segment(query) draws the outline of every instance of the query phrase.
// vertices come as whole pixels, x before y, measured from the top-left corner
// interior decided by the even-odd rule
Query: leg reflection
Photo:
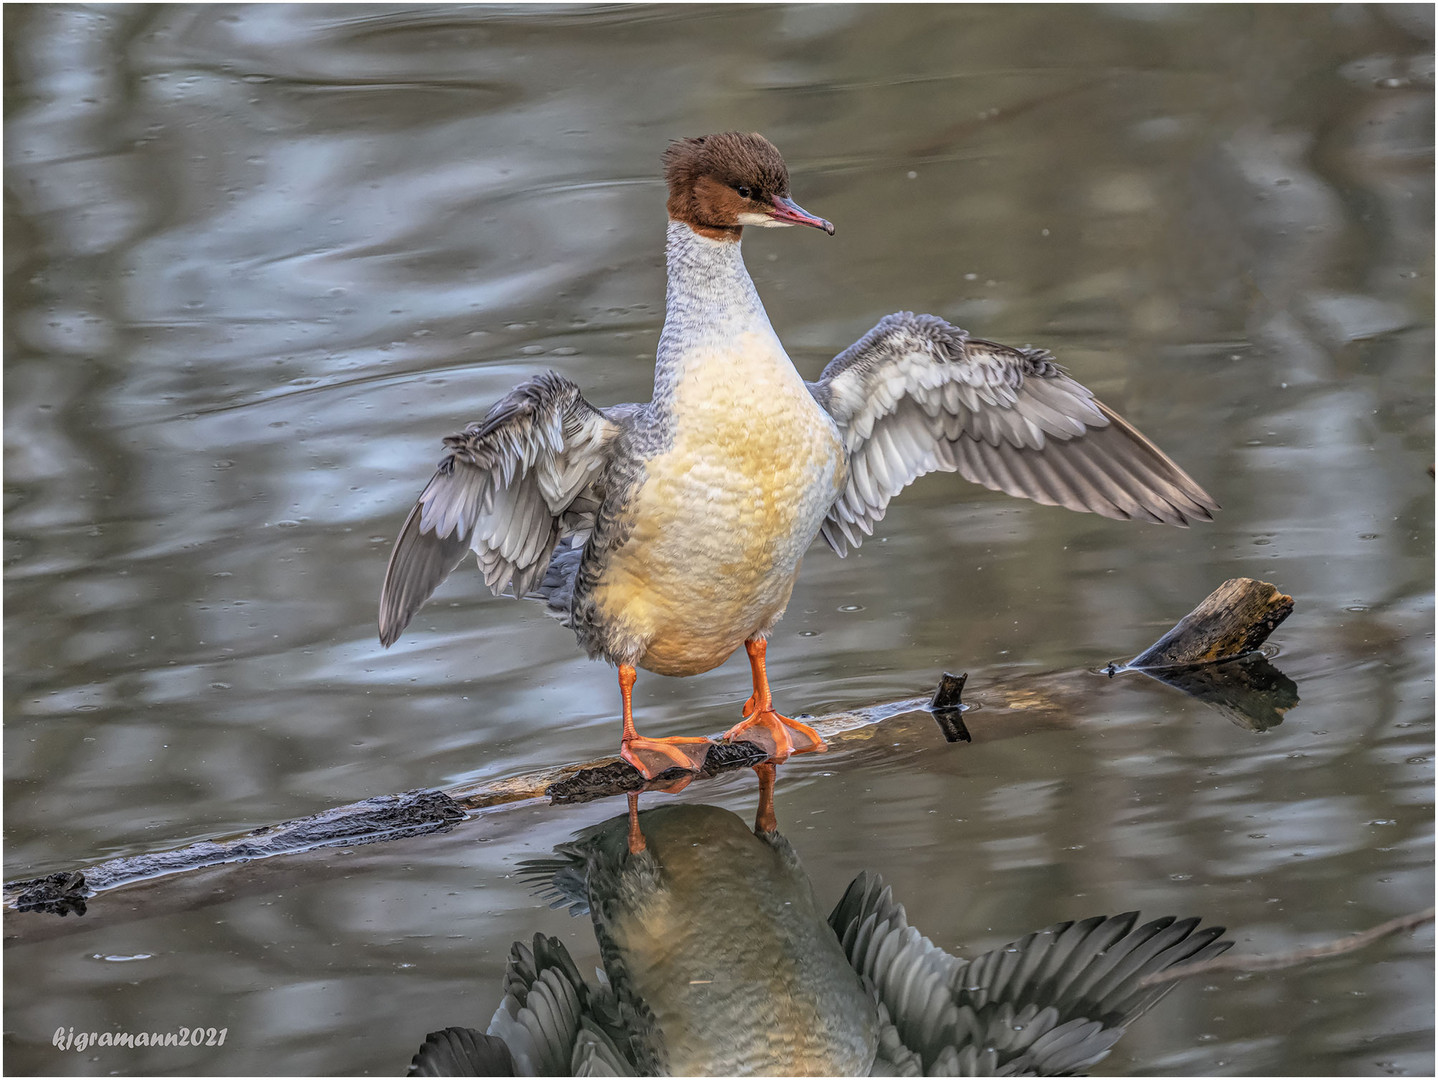
[[[643,852],[647,846],[639,824],[638,815],[638,800],[639,796],[637,792],[631,792],[627,794],[629,819],[628,826],[628,850],[631,855]]]
[[[777,821],[774,808],[774,789],[776,777],[776,766],[771,762],[766,762],[753,767],[759,781],[759,801],[754,828],[756,835],[777,832]]]

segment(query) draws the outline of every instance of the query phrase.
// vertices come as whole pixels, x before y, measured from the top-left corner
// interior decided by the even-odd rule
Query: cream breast
[[[645,463],[645,478],[629,511],[628,541],[613,554],[594,592],[599,616],[626,639],[642,641],[646,651],[640,665],[662,674],[689,675],[719,665],[748,637],[769,629],[786,606],[803,555],[843,481],[844,455],[835,425],[816,403],[767,324],[718,341],[709,333],[683,350],[672,392],[673,439],[667,449]]]

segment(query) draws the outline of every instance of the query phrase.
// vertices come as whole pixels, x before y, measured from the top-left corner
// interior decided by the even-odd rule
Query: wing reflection
[[[671,805],[620,816],[583,831],[548,858],[523,864],[554,903],[591,916],[604,964],[596,982],[585,981],[560,940],[542,935],[512,946],[502,998],[486,1033],[460,1027],[432,1033],[415,1057],[411,1075],[1052,1075],[1085,1069],[1104,1057],[1131,1021],[1162,997],[1172,984],[1138,990],[1143,975],[1226,951],[1222,927],[1197,928],[1199,919],[1162,918],[1135,928],[1137,913],[1058,924],[971,960],[956,959],[919,934],[877,874],[861,873],[826,919],[791,845],[773,826],[772,769],[761,769],[761,805],[754,830],[728,810],[706,805]]]

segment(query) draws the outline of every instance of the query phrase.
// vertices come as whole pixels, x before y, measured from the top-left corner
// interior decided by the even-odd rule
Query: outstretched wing
[[[1160,918],[1136,928],[1137,913],[1058,924],[966,962],[946,953],[907,924],[906,913],[876,875],[859,874],[828,920],[856,972],[870,981],[894,1028],[881,1034],[886,1060],[901,1066],[916,1054],[926,1075],[1064,1075],[1086,1069],[1105,1056],[1131,1021],[1171,990],[1172,982],[1144,989],[1140,984],[1145,976],[1179,964],[1208,959],[1231,947],[1220,926],[1197,929],[1199,919]]]
[[[1185,526],[1193,519],[1208,520],[1218,504],[1156,446],[1064,372],[1045,350],[1017,349],[973,338],[938,317],[902,312],[885,317],[861,339],[830,362],[810,391],[836,422],[849,454],[848,480],[820,531],[841,556],[870,532],[894,496],[917,477],[933,471],[956,471],[975,483],[1016,496],[1120,519],[1137,519]]]
[[[487,583],[498,595],[511,581],[522,596],[544,571],[558,538],[591,526],[595,506],[588,490],[607,459],[607,449],[621,429],[620,422],[589,404],[572,381],[550,371],[523,383],[491,408],[485,419],[444,440],[448,451],[404,524],[388,564],[380,599],[379,626],[381,644],[391,645],[425,601],[472,549]]]

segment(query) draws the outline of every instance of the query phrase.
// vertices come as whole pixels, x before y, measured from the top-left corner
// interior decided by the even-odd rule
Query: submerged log
[[[1137,670],[1147,677],[1160,681],[1208,704],[1239,726],[1258,733],[1281,724],[1285,714],[1299,702],[1296,684],[1275,667],[1260,653],[1251,653],[1246,656],[1211,665]]]
[[[589,762],[570,764],[506,778],[374,797],[226,838],[206,840],[176,848],[118,858],[41,877],[5,882],[3,901],[8,911],[85,915],[88,900],[122,886],[150,883],[180,874],[215,867],[248,864],[282,855],[295,855],[327,848],[347,849],[431,833],[442,833],[480,812],[547,798],[553,804],[580,802],[632,791],[671,789],[688,775],[675,768],[648,782],[628,763],[614,756]],[[864,732],[893,717],[925,707],[925,698],[913,698],[825,716],[810,721],[831,745],[851,737],[862,741]],[[714,743],[698,780],[764,762],[766,753],[752,743]],[[916,731],[894,732],[895,741],[922,741]]]
[[[241,862],[326,847],[351,847],[446,830],[466,817],[465,811],[441,791],[417,790],[400,794],[380,796],[333,808],[315,815],[262,827],[231,839],[201,842],[171,850],[113,859],[76,871],[56,873],[40,878],[4,884],[5,903],[15,910],[85,915],[87,897],[132,882],[232,862]]]
[[[216,897],[232,898],[236,864],[252,867],[242,876],[250,887],[264,889],[265,876],[254,871],[256,861],[338,847],[347,848],[451,830],[460,822],[491,810],[546,799],[555,804],[582,802],[646,789],[671,790],[692,778],[676,768],[648,782],[625,761],[608,758],[560,766],[512,777],[372,798],[231,837],[105,862],[4,885],[4,903],[9,910],[84,915],[88,898],[123,887],[143,885],[152,894],[156,883],[188,872],[223,866],[230,875],[225,889],[200,880],[190,890],[172,889],[174,904],[196,906]],[[1076,726],[1098,711],[1095,672],[1070,670],[991,683],[980,694],[982,708],[972,712],[959,700],[968,677],[945,674],[933,698],[916,697],[805,719],[849,765],[935,752],[946,741],[978,745],[1039,730]],[[1208,667],[1146,668],[1133,666],[1163,645],[1162,656],[1225,656],[1240,645],[1257,646],[1292,608],[1292,600],[1271,587],[1242,579],[1226,583],[1130,667],[1240,715],[1250,703],[1235,691],[1263,658],[1251,656],[1237,662],[1191,661]],[[764,751],[751,743],[714,744],[697,781],[764,761]],[[306,877],[325,873],[324,864],[305,859]],[[134,914],[155,914],[153,895]],[[7,916],[7,938],[17,929]],[[350,872],[352,861],[333,871]],[[1281,716],[1282,702],[1269,709]]]
[[[1229,954],[1204,961],[1177,965],[1143,977],[1138,984],[1144,988],[1190,977],[1220,973],[1252,973],[1278,970],[1349,953],[1366,947],[1390,935],[1412,930],[1435,921],[1435,908],[1431,908],[1392,919],[1369,929],[1338,940],[1276,954]]]

